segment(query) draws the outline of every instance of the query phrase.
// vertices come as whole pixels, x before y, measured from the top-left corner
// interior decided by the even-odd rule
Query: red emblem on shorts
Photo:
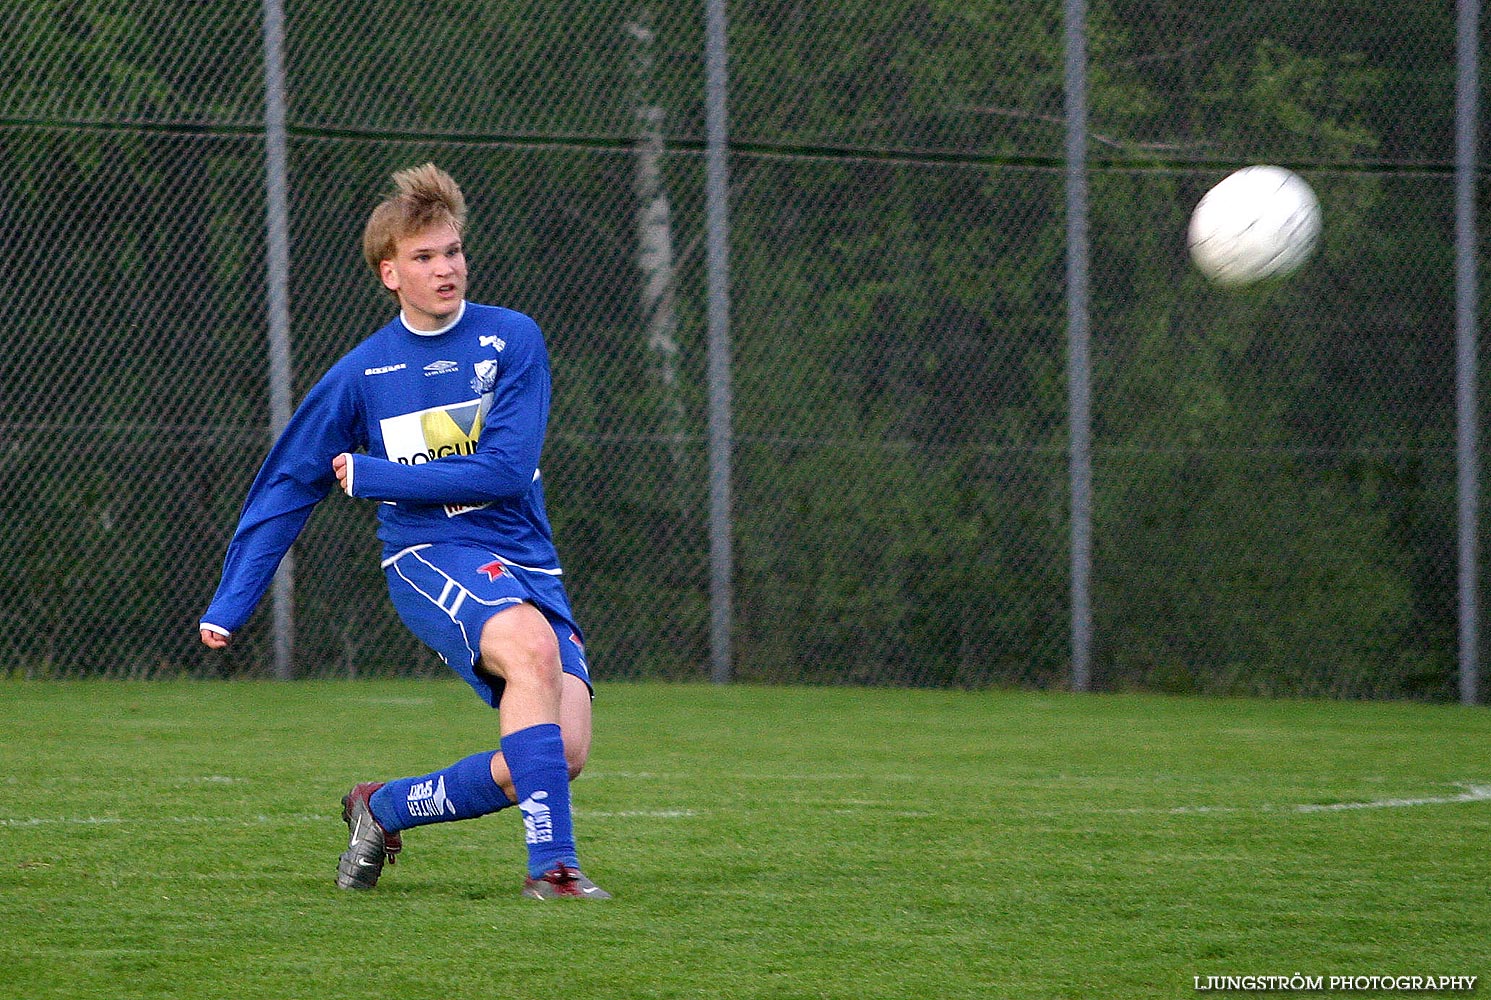
[[[490,581],[495,581],[498,577],[502,576],[505,571],[503,564],[499,561],[495,560],[478,568],[478,572],[485,573],[488,577]]]

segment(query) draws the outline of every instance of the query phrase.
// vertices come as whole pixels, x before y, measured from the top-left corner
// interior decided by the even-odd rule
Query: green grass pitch
[[[602,684],[591,764],[574,789],[586,873],[618,897],[607,903],[544,904],[517,898],[523,858],[519,820],[511,813],[408,832],[403,856],[370,894],[334,889],[335,858],[345,845],[338,800],[353,781],[424,772],[496,743],[496,717],[456,682],[153,683],[0,681],[4,798],[0,813],[0,997],[279,1000],[333,998],[1053,998],[1197,996],[1209,976],[1453,975],[1491,977],[1491,712],[1454,706],[1023,693]]]

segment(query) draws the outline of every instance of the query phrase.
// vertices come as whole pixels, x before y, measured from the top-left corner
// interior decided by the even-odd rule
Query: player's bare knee
[[[490,669],[504,679],[506,686],[530,692],[542,692],[546,698],[559,699],[561,689],[561,672],[557,657],[550,658],[530,655],[516,655],[510,648],[489,659],[484,655],[484,662],[493,665]]]

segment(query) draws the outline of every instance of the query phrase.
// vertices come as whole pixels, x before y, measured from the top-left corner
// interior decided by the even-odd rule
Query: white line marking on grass
[[[203,816],[100,817],[60,817],[0,818],[0,827],[11,828],[32,827],[54,825],[107,825],[132,823],[158,825],[172,825],[237,823],[242,826],[265,824],[296,824],[325,823],[340,819],[332,813],[324,814],[292,814],[276,816],[263,815]]]
[[[1483,801],[1491,801],[1491,785],[1462,785],[1466,790],[1458,795],[1420,798],[1396,798],[1359,802],[1345,802],[1322,804],[1303,804],[1292,807],[1297,812],[1314,812],[1385,808],[1402,808],[1419,806],[1453,804]]]
[[[26,828],[48,826],[93,826],[127,824],[176,825],[220,824],[236,824],[240,826],[282,824],[298,825],[341,824],[340,817],[334,813],[314,814],[203,816],[99,817],[93,816],[59,817],[0,818],[0,828]],[[657,810],[601,811],[576,810],[576,815],[588,818],[620,818],[675,819],[693,817],[700,814],[694,809],[663,809]]]
[[[1374,800],[1325,803],[1298,804],[1281,807],[1267,804],[1252,808],[1216,806],[1176,807],[1167,811],[1172,814],[1223,814],[1250,811],[1284,811],[1300,813],[1330,812],[1368,809],[1405,808],[1491,801],[1491,785],[1461,783],[1456,786],[1466,790],[1456,795],[1411,798],[1390,798]]]
[[[690,818],[700,814],[694,809],[606,811],[577,810],[573,813],[578,817],[585,818],[638,818],[661,819]]]
[[[0,827],[14,828],[50,825],[101,825],[123,823],[122,819],[115,817],[72,817],[70,818],[0,818]]]
[[[908,808],[903,801],[892,801],[848,798],[844,799],[821,800],[815,806],[835,815],[853,815],[867,810],[872,811],[881,816],[907,818],[934,818],[937,814],[929,810]]]
[[[890,773],[876,771],[834,773],[824,772],[802,773],[754,773],[740,772],[732,774],[732,779],[739,781],[765,781],[775,783],[831,782],[835,783],[862,782],[869,780],[915,783],[925,782],[925,775]],[[588,768],[585,772],[585,780],[654,780],[661,781],[692,780],[696,775],[684,773],[609,771],[593,771]],[[939,782],[955,784],[970,784],[981,786],[988,784],[988,779],[983,778],[961,779],[941,776]]]

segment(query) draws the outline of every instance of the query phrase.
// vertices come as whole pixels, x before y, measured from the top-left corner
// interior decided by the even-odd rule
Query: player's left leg
[[[563,674],[559,720],[567,770],[571,781],[579,776],[588,760],[592,739],[592,693],[588,684],[579,676],[567,671]],[[500,751],[492,757],[490,764],[493,779],[510,798],[516,793],[504,755]]]
[[[605,898],[605,894],[581,875],[570,807],[570,764],[561,727],[561,708],[566,685],[558,637],[547,616],[531,603],[499,611],[483,627],[481,639],[481,666],[504,680],[500,704],[502,758],[523,818],[528,855],[528,874],[523,894],[540,899],[560,897]],[[493,777],[500,780],[500,771],[494,767]]]
[[[592,694],[588,684],[580,675],[565,670],[562,680],[560,719],[566,764],[570,780],[578,777],[588,757],[591,739],[591,716]],[[607,899],[610,895],[590,881],[577,867],[560,866],[548,869],[536,877],[530,875],[525,881],[523,895],[536,899],[566,898]],[[503,754],[498,754],[492,759],[493,778],[500,783],[510,784],[512,780]]]

